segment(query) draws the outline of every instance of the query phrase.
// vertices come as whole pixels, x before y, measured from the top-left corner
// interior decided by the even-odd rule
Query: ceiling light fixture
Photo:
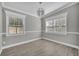
[[[42,2],[39,2],[40,7],[39,7],[37,11],[37,15],[41,17],[42,16],[44,15],[44,9],[42,7]]]

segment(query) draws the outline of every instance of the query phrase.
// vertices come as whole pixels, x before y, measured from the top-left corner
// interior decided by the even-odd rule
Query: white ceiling
[[[4,5],[9,7],[18,9],[25,12],[26,13],[34,16],[38,16],[37,13],[37,11],[40,6],[41,5],[37,2],[4,2]],[[42,6],[45,11],[45,15],[50,12],[55,10],[63,6],[64,5],[68,4],[70,2],[44,2],[43,1]]]

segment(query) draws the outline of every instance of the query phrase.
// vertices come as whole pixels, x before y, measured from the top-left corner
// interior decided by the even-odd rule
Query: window
[[[53,17],[54,18],[46,19],[46,32],[53,32],[62,33],[66,33],[66,27],[67,29],[66,23],[66,19],[67,13],[63,13],[65,14],[58,15]]]
[[[55,22],[55,31],[58,32],[66,32],[66,19],[64,18],[59,18],[61,19],[57,19]]]
[[[46,31],[51,31],[49,32],[54,31],[54,21],[53,20],[49,20],[47,21],[46,22]]]
[[[24,34],[24,29],[25,31],[24,26],[25,28],[24,24],[25,16],[20,14],[14,13],[15,12],[6,11],[6,22],[7,20],[6,25],[6,31],[8,35],[20,34]]]

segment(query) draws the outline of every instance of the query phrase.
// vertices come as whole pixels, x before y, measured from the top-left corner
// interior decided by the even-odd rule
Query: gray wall
[[[45,18],[43,18],[43,25],[42,26],[43,30],[43,34],[42,32],[43,36],[43,37],[48,38],[52,40],[53,40],[66,43],[69,44],[79,46],[79,35],[73,34],[65,34],[67,35],[53,33],[46,33],[45,30],[45,19],[49,18],[59,14],[61,14],[65,12],[68,12],[67,19],[67,32],[79,32],[79,3],[78,3],[74,5],[64,9],[55,13],[52,12],[52,14],[50,16],[48,15],[47,14]]]
[[[48,39],[55,40],[61,42],[63,42],[69,44],[75,45],[79,46],[79,42],[78,44],[79,40],[78,37],[79,39],[79,35],[71,34],[64,35],[62,34],[50,33],[46,33],[45,30],[45,19],[46,19],[53,16],[66,12],[68,12],[67,21],[67,32],[79,32],[79,28],[78,25],[79,27],[78,21],[79,23],[79,10],[78,12],[79,8],[79,3],[70,7],[57,12],[49,16],[48,14],[48,18],[46,15],[46,17],[41,19],[41,20],[38,18],[28,15],[26,15],[26,19],[25,24],[26,28],[25,26],[26,31],[37,31],[41,31],[41,28],[42,30],[42,32],[25,32],[27,33],[25,35],[11,36],[9,36],[3,35],[3,42],[7,43],[2,45],[5,46],[17,43],[22,42],[36,38],[40,37],[40,35],[43,37],[50,38]],[[3,32],[6,33],[6,22],[4,10],[3,12]],[[41,27],[41,22],[42,24],[42,28]],[[42,33],[42,36],[41,34]]]
[[[1,2],[0,5],[0,53],[1,53],[2,41],[2,34],[1,36],[2,30],[2,13]]]
[[[30,40],[37,38],[41,37],[40,36],[41,31],[40,33],[41,29],[41,23],[40,19],[29,15],[26,15],[25,24],[25,28],[26,34],[22,35],[13,36],[9,36],[3,35],[3,42],[5,42],[5,44],[3,44],[3,47],[6,46],[18,43]],[[6,33],[6,22],[4,9],[3,11],[3,32]],[[27,32],[29,31],[34,31],[32,32]],[[17,13],[19,13],[18,11]],[[10,9],[10,11],[11,11],[11,10]],[[13,12],[14,12],[14,11],[13,10]],[[35,33],[35,31],[36,31],[36,32]]]

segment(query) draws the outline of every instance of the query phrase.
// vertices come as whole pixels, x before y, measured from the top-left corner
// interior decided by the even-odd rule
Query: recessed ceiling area
[[[45,13],[44,15],[45,15],[51,12],[52,11],[53,11],[69,3],[70,2],[42,2],[41,7],[39,3],[40,2],[4,2],[4,6],[6,6],[16,9],[20,10],[30,15],[32,15],[38,17],[37,12],[38,8],[42,7],[44,9]]]

